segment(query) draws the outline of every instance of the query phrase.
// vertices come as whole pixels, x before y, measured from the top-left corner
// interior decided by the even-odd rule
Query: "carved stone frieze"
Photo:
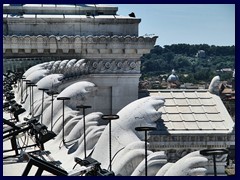
[[[125,59],[121,60],[113,60],[115,59],[108,60],[100,59],[98,60],[87,60],[85,61],[89,62],[89,73],[93,74],[104,73],[115,73],[113,74],[120,73],[140,73],[140,62],[135,60],[129,60]]]
[[[75,59],[71,59],[69,60],[60,60],[45,62],[45,69],[47,69],[50,74],[63,74],[65,78],[72,78],[77,77],[82,75],[93,74],[140,74],[140,61],[136,60],[122,59],[121,60],[117,59],[78,59],[80,60]],[[25,60],[20,58],[19,60]]]
[[[72,36],[66,36],[68,35],[60,36],[54,36],[56,35],[46,36],[39,35],[37,36],[28,36],[30,35],[20,36],[13,35],[11,36],[3,36],[3,52],[6,53],[6,52],[17,53],[20,51],[29,54],[34,51],[40,54],[44,53],[55,54],[60,51],[64,54],[68,54],[70,51],[74,53],[83,54],[88,54],[92,57],[97,57],[98,55],[115,54],[131,56],[139,57],[148,52],[152,49],[155,43],[157,36],[153,37],[146,37],[138,36],[140,37],[132,36],[116,36],[118,35],[110,36],[78,36],[80,35]]]

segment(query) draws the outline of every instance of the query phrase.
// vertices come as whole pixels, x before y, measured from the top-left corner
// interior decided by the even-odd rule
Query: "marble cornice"
[[[39,35],[37,36],[28,36],[30,35],[20,36],[13,35],[11,36],[3,36],[3,50],[4,54],[8,49],[13,53],[18,53],[19,50],[23,50],[25,54],[31,53],[34,49],[38,53],[43,53],[46,51],[50,53],[50,54],[54,54],[58,52],[58,50],[62,50],[63,54],[69,53],[70,50],[74,50],[75,53],[86,54],[136,54],[141,56],[142,54],[149,53],[150,49],[152,49],[156,42],[157,36],[152,37],[134,36],[115,36],[117,35],[111,36],[68,36],[67,35],[61,36],[54,36],[56,35],[46,36]]]

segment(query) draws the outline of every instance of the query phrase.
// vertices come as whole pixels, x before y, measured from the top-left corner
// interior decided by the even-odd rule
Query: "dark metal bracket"
[[[36,170],[35,176],[41,176],[44,170],[54,175],[61,176],[66,176],[69,174],[66,171],[58,167],[57,167],[49,162],[42,160],[36,157],[35,156],[28,153],[25,153],[24,155],[27,160],[28,158],[28,163],[26,167],[25,168],[24,173],[23,171],[22,176],[27,176],[29,173],[32,167],[33,166],[34,166],[38,167],[37,172]]]

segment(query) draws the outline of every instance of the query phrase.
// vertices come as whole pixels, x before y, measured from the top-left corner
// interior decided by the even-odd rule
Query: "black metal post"
[[[44,98],[44,92],[49,90],[50,89],[43,88],[39,88],[39,90],[42,90],[42,107],[41,116],[42,114],[41,119],[41,123],[42,125],[43,117],[43,112]]]
[[[147,167],[147,131],[152,131],[157,129],[154,127],[136,127],[135,130],[138,131],[144,131],[145,133],[145,175],[146,177],[148,172]]]
[[[206,156],[212,155],[213,157],[214,174],[214,176],[217,176],[216,163],[216,155],[219,155],[228,154],[228,150],[226,149],[203,149],[205,150],[200,150],[200,154]]]
[[[23,100],[23,79],[19,80],[21,81],[21,101],[20,101],[22,104]]]
[[[52,90],[48,92],[51,96],[52,97],[51,100],[52,104],[51,102],[51,130],[52,132],[53,124],[53,106],[54,94],[57,94],[58,92]]]
[[[215,154],[213,154],[213,158],[214,170],[214,176],[217,176],[216,163],[216,159]]]
[[[112,161],[111,148],[112,147],[111,142],[111,119],[109,122],[109,161],[110,159],[109,164],[109,168],[111,172],[112,168],[112,164],[111,166],[112,162],[111,164]]]
[[[51,130],[52,132],[53,124],[53,99],[54,101],[53,97],[54,95],[52,93],[52,100],[51,98],[52,103],[51,110]]]
[[[31,86],[31,82],[26,82],[27,88],[29,87],[30,91],[29,90],[30,94],[30,111],[29,115],[32,115],[32,95]]]
[[[26,83],[30,83],[30,80],[23,79],[23,83],[25,80],[26,84],[26,91],[25,100],[27,98],[28,94],[28,84]],[[23,103],[23,102],[22,101],[22,103]]]
[[[102,119],[104,120],[108,120],[109,122],[109,168],[111,172],[112,170],[112,162],[111,147],[111,121],[114,120],[119,119],[119,116],[117,115],[102,115]]]
[[[17,81],[18,93],[20,88],[21,90],[21,85],[22,79],[21,78],[18,80]]]
[[[31,82],[28,82],[25,84],[29,86],[27,87],[30,87],[30,115],[34,116],[34,110],[33,103],[34,99],[33,92],[33,87],[36,86],[37,86],[37,85]]]
[[[65,100],[70,100],[70,98],[68,97],[58,97],[57,100],[62,100],[63,102],[63,111],[62,118],[63,116],[62,121],[63,119],[62,126],[63,130],[61,131],[63,131],[62,136],[62,141],[65,146],[64,133],[64,125],[65,127],[64,118],[64,104]]]
[[[23,79],[27,79],[25,77],[21,77],[23,78],[20,78],[20,83],[21,89],[20,87],[21,91],[21,103],[23,103]]]
[[[32,83],[31,88],[32,86],[32,115],[34,118],[34,98],[33,87],[38,85]]]
[[[30,107],[31,107],[30,110],[30,114],[33,115],[32,111],[33,113],[33,106],[32,108],[33,101],[32,97],[34,97],[32,95],[33,91],[32,90],[32,86],[30,84],[30,102],[31,100]]]
[[[76,107],[79,108],[83,109],[83,119],[84,133],[84,157],[86,158],[87,157],[86,152],[86,132],[85,117],[85,109],[90,108],[91,108],[91,106],[87,106],[81,105]]]
[[[145,176],[147,176],[147,171],[148,173],[147,166],[147,131],[145,131]]]

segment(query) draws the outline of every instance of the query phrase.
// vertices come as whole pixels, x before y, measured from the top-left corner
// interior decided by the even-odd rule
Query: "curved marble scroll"
[[[219,89],[220,81],[220,77],[219,76],[215,76],[211,81],[210,85],[209,86],[208,91],[213,94],[219,95]]]

